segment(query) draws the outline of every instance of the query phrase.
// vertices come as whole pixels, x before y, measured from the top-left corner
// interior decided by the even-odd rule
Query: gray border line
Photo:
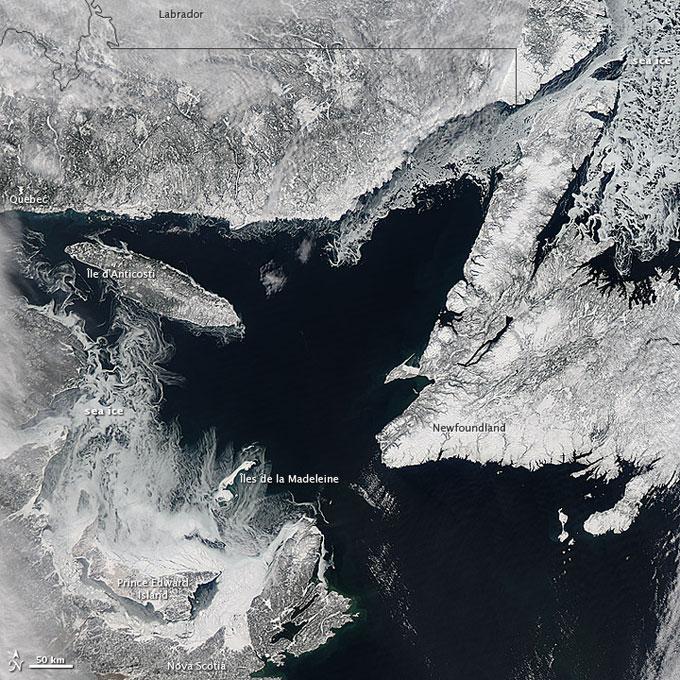
[[[514,51],[514,74],[515,84],[514,88],[515,100],[514,106],[519,105],[518,81],[518,48],[503,46],[499,47],[477,46],[328,46],[312,45],[306,46],[302,45],[296,46],[226,46],[222,47],[192,46],[151,46],[147,47],[133,46],[124,46],[110,42],[109,47],[114,50],[131,51],[157,50],[166,51],[187,51],[191,50],[214,51],[319,51],[323,52],[338,51],[424,51],[428,50],[439,51],[485,50],[490,51]]]

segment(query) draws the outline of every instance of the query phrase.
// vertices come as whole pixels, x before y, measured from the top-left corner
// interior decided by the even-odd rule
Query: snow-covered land
[[[471,166],[495,154],[494,170],[502,176],[493,189],[484,223],[465,268],[465,278],[450,291],[446,305],[454,320],[437,324],[420,362],[419,373],[433,380],[404,413],[387,426],[379,437],[386,465],[403,466],[452,456],[533,468],[544,464],[578,461],[587,473],[612,478],[629,462],[636,472],[616,506],[588,518],[584,528],[593,533],[626,530],[651,490],[677,480],[679,439],[677,378],[680,374],[677,265],[660,259],[678,234],[677,196],[679,188],[673,119],[679,116],[674,83],[678,72],[667,64],[673,34],[670,3],[634,0],[611,7],[612,22],[607,50],[594,49],[593,58],[571,81],[544,94],[503,120],[494,135],[482,137],[483,151],[473,156],[464,137],[450,155],[464,157]],[[388,378],[409,377],[398,366]],[[646,275],[630,275],[635,266]]]

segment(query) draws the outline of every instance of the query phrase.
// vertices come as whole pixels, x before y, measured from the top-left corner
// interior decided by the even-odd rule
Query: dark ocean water
[[[55,264],[64,259],[63,247],[106,225],[108,242],[125,241],[132,249],[188,272],[203,286],[230,299],[247,328],[244,341],[219,347],[211,337],[193,335],[177,323],[164,324],[176,350],[168,368],[187,378],[182,386],[167,386],[163,416],[180,421],[187,442],[193,442],[207,427],[216,427],[221,444],[264,443],[274,473],[339,475],[340,485],[290,487],[298,500],[319,500],[327,523],[320,522],[334,559],[332,585],[352,598],[360,617],[320,650],[288,662],[284,676],[295,680],[635,680],[654,637],[659,602],[677,569],[672,557],[658,558],[659,545],[673,528],[664,504],[653,505],[624,535],[592,538],[577,528],[592,510],[610,506],[621,493],[623,480],[607,485],[570,477],[576,467],[552,466],[533,472],[451,461],[391,471],[381,466],[374,435],[411,401],[421,385],[411,380],[383,385],[385,373],[410,355],[422,351],[448,291],[459,278],[484,214],[475,188],[464,183],[426,209],[393,213],[379,225],[358,266],[333,269],[321,252],[324,241],[317,241],[306,264],[297,255],[303,236],[281,234],[257,241],[225,238],[223,226],[213,225],[192,233],[164,233],[168,224],[187,224],[186,218],[163,215],[147,222],[105,221],[73,215],[54,217],[23,216],[28,225],[46,235],[45,253]],[[395,499],[395,513],[385,516],[367,504],[349,485],[364,480],[367,469],[375,472]],[[268,298],[260,281],[260,268],[272,261],[287,274],[285,288]],[[106,328],[111,300],[81,306],[92,328]],[[559,542],[558,508],[567,512],[574,545]]]

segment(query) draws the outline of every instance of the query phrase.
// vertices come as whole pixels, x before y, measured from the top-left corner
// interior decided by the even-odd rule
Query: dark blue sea
[[[391,214],[378,225],[357,266],[331,267],[324,249],[329,237],[315,235],[314,224],[300,224],[295,230],[249,239],[231,233],[226,224],[166,214],[140,221],[68,213],[60,216],[21,215],[25,225],[45,235],[44,255],[54,264],[65,261],[63,247],[97,231],[109,243],[126,242],[132,250],[164,261],[190,274],[204,287],[229,299],[247,326],[244,341],[221,345],[208,336],[196,336],[177,323],[163,322],[176,351],[167,368],[185,377],[184,384],[166,386],[163,418],[180,422],[187,443],[195,440],[207,428],[216,427],[221,443],[239,445],[263,443],[274,473],[339,475],[339,485],[279,485],[270,492],[292,491],[297,500],[318,502],[324,515],[318,519],[333,555],[332,586],[352,598],[358,617],[321,650],[288,661],[283,673],[289,680],[637,680],[657,630],[659,605],[676,573],[676,562],[662,550],[675,521],[667,503],[652,504],[625,534],[592,538],[579,528],[593,510],[610,506],[621,495],[624,479],[608,484],[572,476],[575,466],[550,466],[534,472],[448,461],[389,471],[380,462],[375,434],[410,403],[424,383],[417,380],[383,383],[387,371],[422,349],[444,305],[447,290],[458,280],[483,218],[484,206],[475,186],[465,181],[423,196],[418,208]],[[375,474],[395,501],[395,511],[386,515],[370,506],[351,485],[365,482],[367,470]],[[80,305],[92,332],[105,332],[113,300]],[[271,262],[288,277],[281,291],[268,297],[260,280],[260,268]],[[568,514],[567,530],[575,542],[559,542],[558,508]],[[305,239],[312,242],[310,258],[302,263],[298,250]],[[24,294],[39,301],[41,293],[23,282]],[[376,579],[376,556],[384,556],[382,577]]]

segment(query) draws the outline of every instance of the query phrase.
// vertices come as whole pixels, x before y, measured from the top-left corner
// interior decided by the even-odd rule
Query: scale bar
[[[30,669],[74,669],[74,664],[31,664],[27,667]]]

